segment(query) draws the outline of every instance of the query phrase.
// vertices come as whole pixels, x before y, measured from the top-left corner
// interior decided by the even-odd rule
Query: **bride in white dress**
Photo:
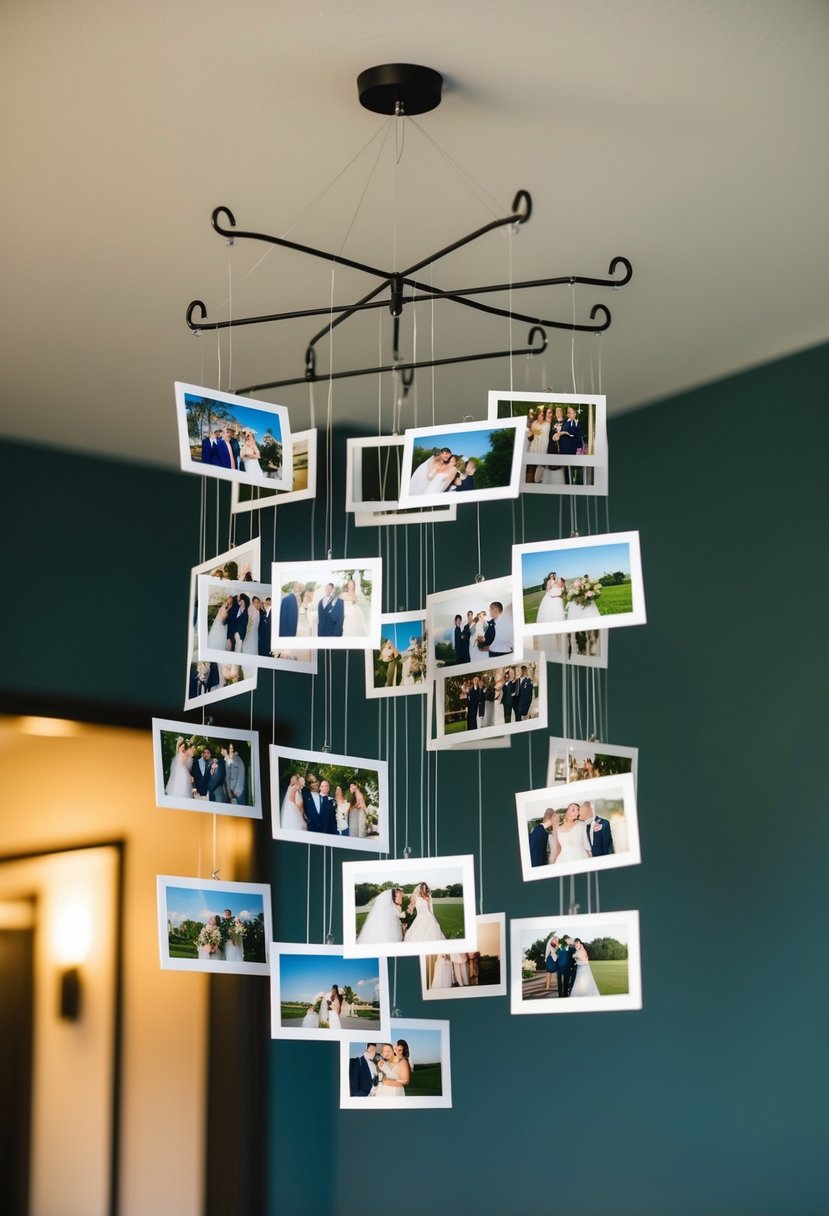
[[[233,596],[228,596],[218,610],[209,630],[207,646],[211,650],[219,650],[223,651],[227,649],[227,618],[233,602]]]
[[[442,455],[438,452],[433,456],[423,461],[413,473],[409,485],[409,494],[414,496],[431,495],[443,492],[454,479],[457,473],[457,457],[450,456],[446,462]]]
[[[258,597],[253,597],[248,612],[248,622],[247,631],[242,646],[242,653],[253,655],[258,655],[259,651],[259,625],[261,613],[254,600],[259,603]]]
[[[556,572],[550,572],[545,581],[545,592],[540,603],[536,620],[537,624],[564,621],[565,615],[563,598],[566,587],[565,580],[557,576]]]
[[[402,901],[402,891],[398,888],[384,890],[375,898],[364,923],[357,936],[358,944],[399,942],[403,939],[400,917],[400,904],[397,898],[398,892]]]
[[[444,940],[445,936],[442,931],[432,909],[432,899],[428,885],[425,882],[416,887],[409,900],[409,911],[414,911],[414,920],[407,932],[406,941],[436,940]]]
[[[343,636],[348,637],[361,637],[367,635],[367,629],[361,606],[361,602],[363,598],[357,590],[356,584],[353,579],[348,579],[340,597],[344,605]]]
[[[283,800],[280,816],[280,822],[283,829],[294,831],[307,831],[307,824],[304,815],[301,790],[304,782],[295,774],[290,777],[289,785]]]
[[[243,940],[244,926],[237,917],[233,917],[230,926],[225,947],[225,961],[231,962],[244,962],[244,957]]]
[[[342,999],[337,984],[332,986],[329,996],[329,1013],[328,1017],[329,1029],[336,1030],[341,1030],[340,1014],[342,1006]]]
[[[310,1005],[302,1022],[302,1028],[308,1028],[319,1029],[319,1015],[314,1009],[313,1005]]]
[[[191,771],[193,762],[194,750],[186,747],[183,739],[179,737],[176,742],[176,750],[171,764],[169,776],[165,789],[166,794],[172,797],[190,799],[193,795],[193,780]]]
[[[411,1076],[408,1047],[402,1039],[397,1046],[404,1048],[400,1053],[390,1044],[383,1044],[381,1050],[382,1059],[377,1066],[380,1077],[380,1081],[375,1088],[375,1096],[379,1099],[402,1099],[405,1095],[405,1086],[409,1083]]]
[[[571,802],[566,809],[562,822],[554,829],[549,859],[549,864],[565,864],[587,860],[592,857],[592,851],[589,846],[589,841],[585,824],[580,818],[579,804]]]
[[[601,995],[591,971],[588,955],[584,946],[580,939],[574,938],[575,951],[574,958],[577,970],[576,977],[570,995],[572,997],[588,997]]]

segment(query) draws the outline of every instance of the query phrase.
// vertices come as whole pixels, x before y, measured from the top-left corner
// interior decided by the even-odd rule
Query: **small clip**
[[[394,1018],[400,1018],[401,1012],[399,1008],[395,1006],[391,1011],[391,1016]]]
[[[570,532],[570,538],[577,538],[581,535],[580,534],[577,529]]]
[[[214,867],[211,871],[210,876],[211,880],[218,880],[220,875],[220,871],[218,867]]]
[[[485,576],[480,572],[475,575],[475,582],[479,584],[485,581]]]
[[[407,844],[404,848],[403,855],[405,859],[409,859],[411,856],[411,847]]]
[[[334,944],[334,938],[333,933],[329,932],[326,937],[326,944],[330,945]]]
[[[325,741],[320,750],[323,753],[329,753],[331,749],[328,743]]]

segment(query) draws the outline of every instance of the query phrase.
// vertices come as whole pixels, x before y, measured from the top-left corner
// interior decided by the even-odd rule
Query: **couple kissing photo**
[[[532,791],[517,792],[515,796],[523,877],[526,881],[601,870],[639,863],[641,859],[636,802],[633,775],[629,772]]]

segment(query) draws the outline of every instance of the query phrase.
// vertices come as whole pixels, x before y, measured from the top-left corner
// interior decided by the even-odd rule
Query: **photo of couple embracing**
[[[411,1110],[419,1107],[451,1107],[451,1077],[449,1047],[449,1022],[423,1019],[392,1019],[390,1030],[385,1042],[380,1035],[374,1041],[367,1036],[361,1041],[341,1045],[340,1107],[345,1109],[380,1110]]]

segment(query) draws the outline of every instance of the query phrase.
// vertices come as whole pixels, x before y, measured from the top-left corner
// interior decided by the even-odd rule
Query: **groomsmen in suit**
[[[325,592],[318,605],[318,637],[342,637],[344,620],[344,603],[335,592],[334,583],[328,583],[325,587]]]
[[[547,808],[540,823],[535,826],[529,836],[529,846],[531,863],[532,867],[543,866],[548,862],[547,854],[549,833],[551,832],[556,812],[551,808]]]
[[[607,856],[614,853],[614,847],[610,823],[596,814],[592,802],[586,801],[581,804],[580,811],[580,818],[585,825],[589,845],[593,857]]]
[[[483,717],[485,706],[485,691],[478,676],[475,676],[471,685],[468,686],[466,695],[467,699],[467,730],[477,729],[479,725],[479,718]]]
[[[513,697],[513,706],[516,722],[522,721],[528,714],[531,707],[533,696],[533,683],[528,673],[527,665],[522,665],[520,677],[517,682],[517,687]]]
[[[195,760],[192,769],[192,775],[195,788],[198,793],[201,797],[207,797],[210,778],[210,770],[212,759],[212,754],[209,747],[203,748],[201,756]]]
[[[248,626],[250,599],[246,594],[242,593],[236,597],[235,603],[231,608],[227,621],[227,637],[231,650],[241,650],[246,636]]]
[[[505,677],[502,688],[502,702],[505,724],[510,724],[511,722],[514,699],[517,688],[517,682],[515,678],[515,668],[508,668],[505,673]]]
[[[497,601],[490,604],[490,618],[487,622],[484,632],[484,645],[479,649],[488,653],[490,657],[502,657],[512,652],[514,648],[513,636],[510,618],[503,616],[503,604]]]
[[[454,620],[454,639],[455,659],[456,663],[470,662],[470,635],[469,626],[462,626],[462,618],[459,613]]]
[[[279,619],[279,637],[294,637],[297,633],[299,605],[304,588],[302,583],[296,581],[291,584],[291,590],[281,599]]]
[[[208,800],[219,803],[228,803],[228,798],[225,788],[226,774],[226,768],[224,760],[219,757],[214,757],[211,763],[207,786]]]
[[[258,626],[258,652],[261,657],[268,657],[271,653],[271,630],[272,626],[271,617],[271,612],[272,602],[270,597],[266,597],[261,608]]]
[[[330,783],[326,780],[319,782],[315,774],[309,773],[306,786],[302,789],[303,806],[306,818],[308,832],[337,835],[336,816],[336,808],[333,800],[330,796]]]
[[[470,459],[466,464],[465,469],[463,474],[459,473],[453,484],[449,487],[451,491],[471,491],[475,489],[474,475],[477,467],[475,461]]]
[[[365,1052],[349,1061],[349,1081],[350,1095],[366,1097],[371,1096],[380,1079],[375,1063],[376,1049],[377,1045],[373,1043],[367,1043]]]
[[[569,997],[575,975],[575,966],[574,959],[575,949],[569,936],[565,935],[561,940],[556,959],[557,971],[557,988],[559,998]]]
[[[201,455],[201,463],[207,465],[215,465],[217,462],[216,441],[221,432],[217,430],[212,437],[208,432],[202,440]]]

